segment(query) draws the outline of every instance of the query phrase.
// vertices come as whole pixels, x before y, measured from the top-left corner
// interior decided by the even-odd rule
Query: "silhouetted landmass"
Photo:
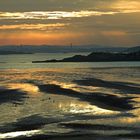
[[[129,48],[127,47],[128,48],[124,47],[119,47],[105,46],[93,44],[85,45],[76,45],[72,44],[74,45],[68,44],[70,45],[18,45],[0,46],[0,51],[10,51],[23,52],[40,53],[71,53],[88,52],[101,52],[99,51],[108,52],[120,52],[124,51]]]
[[[52,59],[53,60],[37,61],[33,61],[33,63],[42,63],[57,62],[103,62],[118,61],[140,61],[140,51],[136,51],[138,52],[128,53],[116,53],[100,52],[94,52],[86,56],[82,55],[76,55],[72,57],[65,58],[60,60]]]
[[[33,53],[27,52],[23,52],[11,51],[0,51],[0,55],[6,55],[19,54],[31,54]]]
[[[140,51],[140,46],[136,46],[136,47],[129,48],[124,50],[124,52],[131,53]]]
[[[61,46],[63,45],[14,45],[4,46],[0,46],[0,52],[2,51],[19,52],[24,52],[22,53],[26,52],[29,53],[27,52],[34,53],[71,53],[88,52],[128,52],[126,53],[130,52],[134,52],[134,50],[136,51],[140,50],[140,46],[124,47],[120,47],[100,45],[96,44],[82,45],[74,45],[73,43],[72,47],[70,43],[69,45]]]

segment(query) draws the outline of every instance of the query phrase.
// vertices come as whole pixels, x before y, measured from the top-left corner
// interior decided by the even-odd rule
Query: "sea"
[[[121,140],[140,139],[140,71],[140,62],[84,62],[75,62],[45,63],[32,63],[32,61],[40,61],[54,59],[61,59],[77,55],[86,55],[90,53],[43,53],[27,54],[5,55],[0,55],[0,139],[21,139],[25,140],[32,139],[40,140],[45,139],[62,139],[81,140],[87,138],[92,140],[97,139],[102,140],[106,139],[113,140],[119,139]]]

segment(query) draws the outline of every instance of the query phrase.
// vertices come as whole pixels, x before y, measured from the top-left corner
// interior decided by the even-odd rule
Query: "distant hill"
[[[24,53],[22,54],[28,53],[26,54],[31,53],[68,53],[91,52],[107,52],[114,53],[119,52],[117,53],[124,52],[126,53],[133,52],[140,50],[140,46],[128,48],[129,47],[117,47],[105,46],[93,44],[87,45],[71,45],[71,44],[67,46],[63,46],[57,45],[56,46],[50,45],[36,45],[38,46],[32,45],[21,45],[17,46],[13,45],[5,46],[0,46],[0,55],[9,54],[20,54]]]
[[[61,60],[57,60],[53,59],[54,60],[38,61],[33,61],[33,63],[42,63],[57,62],[103,62],[118,61],[140,61],[140,51],[136,52],[130,53],[116,53],[100,52],[96,52],[90,53],[90,54],[86,56],[82,55],[76,55],[72,57],[65,58]]]
[[[23,52],[11,51],[1,51],[0,49],[0,55],[6,55],[19,54],[32,54],[28,52]]]
[[[105,52],[121,52],[125,50],[127,48],[119,47],[112,47],[108,46],[92,45],[80,45],[78,46],[74,45],[64,46],[60,46],[44,45],[37,46],[29,45],[20,45],[22,46],[18,45],[20,46],[0,46],[0,52],[4,51],[15,52],[19,52],[40,53],[71,53],[76,52],[74,53],[79,52],[102,52],[100,51]]]
[[[136,47],[129,48],[124,51],[125,52],[130,53],[133,52],[131,53],[136,52],[140,51],[140,46],[136,46]]]

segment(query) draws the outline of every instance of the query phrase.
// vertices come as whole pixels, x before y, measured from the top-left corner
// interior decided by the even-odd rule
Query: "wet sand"
[[[119,110],[117,111],[124,110],[129,110],[134,109],[133,105],[131,103],[133,102],[130,100],[134,98],[132,97],[119,97],[115,95],[110,95],[102,93],[82,93],[69,89],[63,88],[58,85],[54,85],[53,84],[49,85],[36,85],[39,87],[40,91],[42,91],[47,93],[51,93],[59,95],[63,95],[77,98],[80,100],[89,102],[90,104],[98,106],[105,109],[114,110]]]
[[[13,71],[8,73],[9,75],[3,71],[3,82],[1,79],[0,98],[0,108],[1,112],[0,119],[0,138],[14,140],[52,140],[83,140],[87,139],[92,140],[96,139],[101,140],[107,139],[110,140],[140,139],[139,127],[140,121],[139,113],[140,113],[139,105],[140,93],[140,86],[138,82],[133,80],[139,76],[132,77],[132,74],[136,72],[132,68],[129,69],[130,73],[129,79],[122,80],[115,69],[105,73],[105,69],[90,69],[81,71],[75,70],[66,72],[64,71],[50,71],[44,70],[39,72],[34,70],[24,71]],[[117,74],[116,78],[110,78],[110,72],[113,75]],[[23,133],[18,136],[14,136],[16,132]],[[119,72],[125,73],[121,68]],[[101,79],[103,71],[105,76]],[[28,135],[25,133],[27,130],[30,134]],[[30,133],[31,131],[35,131],[35,133]],[[5,136],[5,138],[1,138]]]

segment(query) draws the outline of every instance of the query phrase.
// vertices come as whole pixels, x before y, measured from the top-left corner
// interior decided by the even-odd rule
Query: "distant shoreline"
[[[65,58],[60,60],[55,59],[40,61],[32,61],[32,63],[51,63],[66,62],[109,62],[124,61],[140,61],[140,51],[136,52],[130,53],[116,53],[100,52],[93,52],[86,56],[84,55],[77,55],[70,57]]]
[[[5,51],[1,52],[0,50],[0,55],[13,55],[17,54],[15,55],[28,54],[33,54],[35,53],[25,52],[11,52]]]

